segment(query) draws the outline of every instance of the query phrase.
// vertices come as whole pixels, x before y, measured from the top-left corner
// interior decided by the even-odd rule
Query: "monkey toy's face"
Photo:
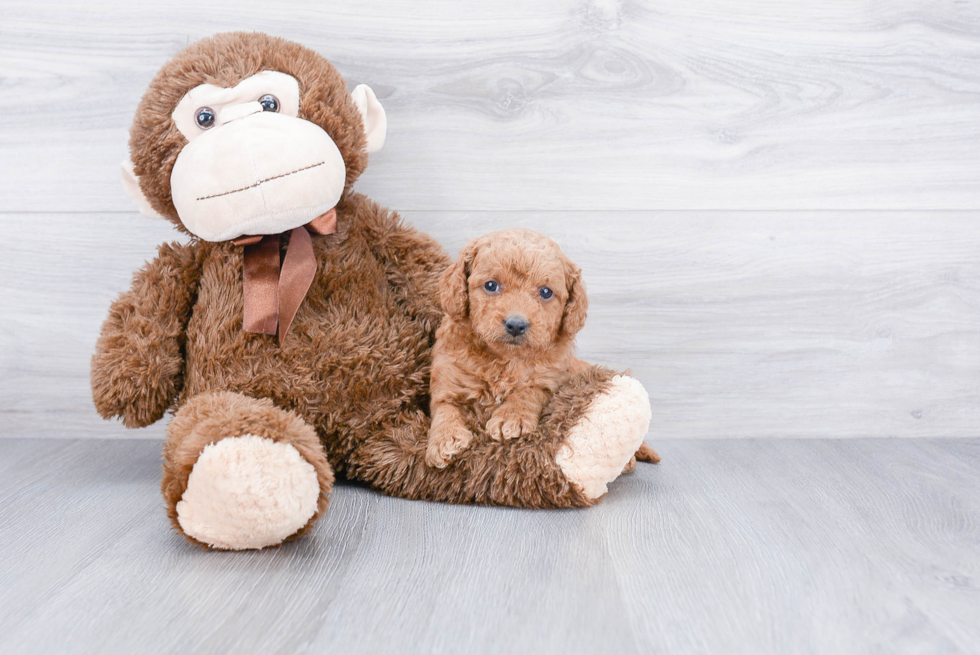
[[[172,114],[174,124],[188,142],[176,159],[171,178],[173,203],[185,227],[206,241],[220,241],[246,234],[272,234],[303,225],[336,205],[343,191],[346,174],[343,158],[335,143],[321,127],[297,117],[299,106],[299,85],[293,77],[279,72],[264,71],[244,80],[231,89],[203,83],[186,94]]]
[[[215,61],[213,52],[202,51],[201,70],[180,71],[184,78],[208,80],[202,84],[166,87],[166,79],[154,81],[177,101],[168,116],[161,112],[159,98],[139,116],[132,135],[133,168],[124,167],[124,182],[145,213],[167,216],[204,241],[223,241],[246,235],[276,234],[304,225],[335,207],[354,176],[347,165],[352,161],[363,169],[363,154],[381,148],[387,127],[384,112],[371,90],[362,84],[348,95],[341,79],[330,66],[326,80],[330,88],[273,68],[277,61],[259,62],[260,71],[245,75],[237,61]],[[352,125],[351,114],[359,115],[361,125]]]

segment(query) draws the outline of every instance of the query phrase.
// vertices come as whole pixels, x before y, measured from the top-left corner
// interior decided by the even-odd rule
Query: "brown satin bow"
[[[317,266],[310,233],[323,236],[337,232],[337,218],[336,209],[332,209],[304,226],[291,230],[287,251],[280,268],[280,240],[283,234],[245,236],[232,240],[233,245],[244,246],[243,285],[243,329],[248,332],[275,335],[278,327],[279,342],[282,343],[296,313],[314,279]]]

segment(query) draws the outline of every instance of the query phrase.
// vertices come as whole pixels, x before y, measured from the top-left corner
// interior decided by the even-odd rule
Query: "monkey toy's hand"
[[[131,289],[120,296],[112,305],[103,326],[91,367],[91,380],[94,405],[103,418],[120,417],[128,428],[145,427],[161,419],[179,394],[184,368],[183,348],[184,334],[195,294],[200,266],[200,254],[192,245],[162,245],[158,256],[135,275]]]

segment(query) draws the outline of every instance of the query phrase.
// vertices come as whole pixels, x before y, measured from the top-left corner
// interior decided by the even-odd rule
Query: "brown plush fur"
[[[535,434],[543,408],[556,391],[574,374],[589,367],[574,356],[574,334],[584,325],[588,302],[580,271],[550,238],[529,230],[517,228],[493,233],[471,241],[441,278],[440,295],[446,316],[437,332],[433,355],[431,393],[432,425],[430,429],[426,460],[430,466],[442,468],[473,441],[473,433],[468,427],[468,415],[486,416],[485,433],[496,441]],[[523,319],[529,327],[522,334],[510,335],[504,324],[510,318]],[[541,297],[543,287],[553,292],[550,298]],[[485,289],[488,283],[496,288],[492,292]]]
[[[301,116],[317,123],[335,140],[347,165],[347,187],[337,208],[338,233],[312,238],[317,262],[316,276],[281,345],[275,337],[242,331],[242,249],[227,242],[162,245],[159,255],[134,277],[132,287],[112,304],[91,364],[94,405],[104,417],[120,417],[128,427],[148,426],[169,410],[176,409],[165,452],[163,492],[172,518],[192,467],[206,443],[248,433],[290,443],[316,468],[321,487],[317,516],[325,509],[333,471],[405,498],[536,507],[588,506],[594,503],[568,481],[554,460],[563,438],[596,396],[609,386],[613,372],[589,367],[564,383],[544,409],[535,438],[476,444],[441,471],[424,465],[428,429],[428,388],[432,343],[442,314],[438,300],[438,279],[451,261],[435,240],[403,224],[397,216],[350,189],[366,163],[362,122],[341,78],[325,59],[300,46],[259,34],[225,34],[190,46],[160,70],[139,107],[132,131],[131,149],[141,188],[153,206],[180,226],[170,195],[169,176],[184,140],[169,118],[174,106],[186,92],[203,81],[228,87],[261,70],[277,70],[296,76],[301,88]],[[325,452],[326,463],[311,440],[314,431]],[[573,316],[564,329],[576,330]]]

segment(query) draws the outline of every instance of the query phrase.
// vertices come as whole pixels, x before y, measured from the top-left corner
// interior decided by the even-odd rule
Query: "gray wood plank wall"
[[[5,243],[0,265],[0,436],[160,437],[161,426],[134,433],[97,419],[88,396],[88,361],[106,307],[159,242],[177,237],[167,225],[138,217],[119,184],[118,165],[126,156],[127,132],[137,102],[156,69],[185,44],[212,33],[233,29],[261,30],[300,41],[331,59],[352,83],[370,83],[388,110],[389,139],[357,186],[439,239],[454,254],[467,238],[505,226],[524,225],[553,235],[585,270],[592,300],[591,318],[580,338],[581,355],[592,361],[633,369],[655,401],[652,437],[970,436],[980,421],[980,3],[928,0],[802,3],[789,0],[618,3],[614,0],[505,0],[491,3],[367,0],[349,4],[310,2],[4,2],[0,11],[0,217]]]

